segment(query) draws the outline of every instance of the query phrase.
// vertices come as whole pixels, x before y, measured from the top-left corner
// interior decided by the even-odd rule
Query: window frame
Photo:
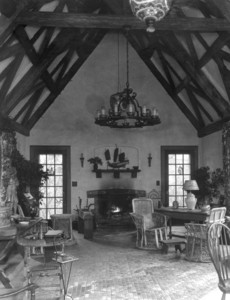
[[[165,207],[169,206],[169,202],[168,191],[167,186],[168,188],[168,154],[187,154],[191,155],[191,176],[198,167],[198,146],[161,146],[161,197],[162,205],[167,206]]]
[[[38,162],[38,158],[40,154],[62,154],[63,156],[63,208],[63,213],[70,213],[71,211],[71,179],[70,168],[71,164],[70,157],[71,153],[70,150],[70,146],[41,146],[31,145],[30,148],[30,160]]]

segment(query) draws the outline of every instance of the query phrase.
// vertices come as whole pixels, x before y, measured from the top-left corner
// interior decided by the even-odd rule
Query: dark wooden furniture
[[[89,211],[84,211],[80,210],[78,216],[78,225],[79,233],[83,233],[85,239],[91,239],[93,238],[94,230],[94,218],[93,214]]]
[[[114,178],[120,178],[120,173],[129,173],[131,174],[131,178],[137,178],[137,173],[142,171],[139,169],[99,169],[91,171],[96,173],[96,178],[100,178],[102,177],[102,173],[112,173],[114,176]]]
[[[161,213],[169,217],[169,238],[172,238],[172,236],[177,236],[172,234],[172,219],[177,219],[189,221],[204,222],[208,220],[210,213],[211,212],[202,212],[202,211],[198,209],[190,210],[186,208],[181,208],[175,209],[171,207],[162,207],[160,208],[156,208],[154,211]]]
[[[178,250],[181,252],[179,253],[183,252],[182,247],[181,249],[181,245],[186,245],[186,240],[182,238],[175,238],[171,239],[158,241],[161,243],[162,247],[162,253],[167,254],[168,252],[168,248],[171,246],[175,246],[175,250],[177,251]]]

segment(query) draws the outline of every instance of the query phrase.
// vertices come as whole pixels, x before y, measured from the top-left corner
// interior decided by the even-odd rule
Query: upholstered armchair
[[[141,249],[145,249],[149,250],[154,249],[160,249],[161,247],[159,241],[162,240],[167,239],[167,218],[162,214],[154,212],[152,199],[147,198],[143,197],[144,198],[136,198],[132,200],[132,204],[133,212],[130,214],[136,227],[137,233],[136,246]]]
[[[192,223],[185,223],[185,227],[187,231],[186,234],[186,254],[185,258],[190,261],[201,262],[210,262],[211,260],[208,250],[207,237],[207,233],[211,224],[216,223],[224,223],[225,221],[226,207],[222,207],[218,208],[214,208],[210,211],[210,215],[208,220],[207,222],[203,224]]]

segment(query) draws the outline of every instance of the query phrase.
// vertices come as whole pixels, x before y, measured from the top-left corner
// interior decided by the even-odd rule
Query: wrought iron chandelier
[[[141,106],[136,98],[136,94],[129,86],[129,54],[128,41],[127,39],[126,47],[127,69],[127,77],[126,88],[121,92],[111,95],[110,100],[110,108],[107,114],[104,106],[102,106],[100,110],[97,110],[97,114],[95,120],[95,124],[102,126],[106,126],[112,128],[141,128],[145,126],[152,126],[161,123],[157,109],[155,107],[151,110],[145,106]]]
[[[150,32],[154,32],[155,30],[154,25],[155,21],[159,21],[165,17],[168,12],[169,12],[172,0],[129,0],[132,12],[136,17],[147,24],[147,31]]]

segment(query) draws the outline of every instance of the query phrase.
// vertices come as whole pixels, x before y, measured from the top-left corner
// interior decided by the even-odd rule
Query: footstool
[[[168,252],[168,248],[171,246],[175,246],[175,249],[176,251],[179,250],[181,254],[184,250],[181,249],[181,245],[185,245],[186,244],[186,240],[182,238],[172,238],[174,239],[162,240],[160,242],[162,246],[162,253],[167,254]]]

